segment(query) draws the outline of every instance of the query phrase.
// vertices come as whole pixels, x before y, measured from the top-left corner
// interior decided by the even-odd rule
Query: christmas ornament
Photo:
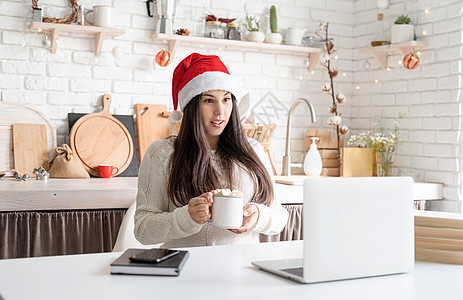
[[[404,56],[403,63],[404,67],[408,69],[415,69],[417,66],[419,62],[419,57],[414,52],[410,52],[410,53]]]
[[[124,54],[122,49],[117,45],[112,49],[112,54],[115,59],[121,59]]]
[[[45,34],[43,41],[42,39],[42,44],[45,48],[49,48],[51,46],[51,42],[50,39],[49,39],[47,34]]]
[[[121,64],[122,58],[124,54],[122,49],[117,45],[112,49],[112,54],[115,59],[115,62],[116,66],[120,66]]]
[[[377,0],[377,7],[381,9],[385,9],[389,8],[389,0]]]
[[[370,61],[365,61],[363,65],[363,67],[365,70],[369,70],[371,66],[369,62]]]
[[[159,51],[156,56],[155,59],[156,63],[159,65],[163,67],[167,66],[170,62],[170,54],[167,50],[163,49],[164,50]]]

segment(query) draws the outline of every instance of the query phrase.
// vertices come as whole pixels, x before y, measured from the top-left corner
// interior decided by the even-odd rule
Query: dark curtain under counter
[[[111,251],[116,241],[120,225],[129,206],[136,197],[137,187],[137,178],[128,177],[104,179],[97,178],[87,179],[51,179],[47,182],[36,180],[29,180],[25,182],[20,182],[10,178],[0,180],[0,259],[72,254],[97,253]],[[302,204],[282,204],[289,212],[289,219],[287,225],[280,234],[269,236],[261,235],[260,242],[295,240],[302,239]]]
[[[0,213],[0,259],[57,255],[90,253],[111,252],[116,240],[120,225],[127,209],[113,209],[111,210],[90,210],[58,211],[4,212]]]
[[[62,211],[32,211],[10,212],[0,212],[0,259],[15,258],[92,253],[111,252],[116,241],[118,232],[127,209],[111,209],[109,210],[84,210]],[[283,205],[289,212],[288,223],[281,233],[269,236],[265,235],[260,236],[260,242],[270,242],[302,239],[302,205],[298,204]]]

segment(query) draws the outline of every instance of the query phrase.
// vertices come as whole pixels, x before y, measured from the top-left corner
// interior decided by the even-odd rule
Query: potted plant
[[[403,42],[412,41],[414,38],[414,27],[410,22],[410,18],[406,15],[402,15],[398,17],[397,18],[391,28],[391,42],[394,43],[399,43]]]
[[[244,23],[245,28],[249,31],[246,37],[247,40],[253,42],[263,42],[265,38],[265,37],[264,33],[259,31],[260,26],[259,25],[259,20],[257,20],[255,16],[250,16],[246,15],[246,23]]]
[[[279,44],[282,42],[282,36],[281,34],[277,32],[277,21],[276,8],[273,4],[270,9],[270,17],[269,15],[270,28],[271,32],[266,35],[265,40],[266,43]]]

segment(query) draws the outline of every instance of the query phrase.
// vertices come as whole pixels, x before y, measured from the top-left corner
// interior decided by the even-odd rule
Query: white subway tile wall
[[[416,180],[444,182],[444,201],[434,202],[431,208],[438,210],[461,211],[461,158],[463,154],[461,142],[462,36],[462,0],[432,1],[417,1],[391,0],[390,9],[379,11],[374,0],[329,0],[307,1],[303,0],[247,1],[177,0],[175,28],[188,28],[193,35],[201,32],[202,21],[207,13],[226,18],[236,18],[242,22],[246,13],[260,16],[262,30],[268,31],[268,7],[274,3],[277,7],[279,31],[284,35],[287,27],[300,27],[307,30],[306,34],[313,34],[320,19],[330,22],[330,33],[338,50],[338,59],[332,61],[339,74],[335,81],[336,92],[342,92],[349,100],[338,109],[343,115],[343,123],[351,128],[352,133],[373,129],[373,122],[380,122],[384,126],[392,126],[392,121],[400,112],[407,115],[400,122],[400,134],[404,141],[395,158],[397,174],[414,176]],[[107,2],[115,8],[115,26],[124,28],[127,33],[114,39],[108,38],[104,41],[101,56],[95,57],[95,41],[92,35],[60,34],[57,54],[52,54],[41,45],[44,34],[27,29],[32,17],[30,0],[2,0],[0,4],[0,101],[34,104],[49,117],[57,127],[59,144],[68,142],[67,112],[90,113],[101,110],[101,94],[108,93],[112,96],[111,114],[133,114],[133,105],[137,103],[164,104],[171,108],[171,81],[172,71],[181,59],[193,52],[219,55],[235,77],[245,92],[249,91],[255,100],[261,100],[269,91],[288,109],[298,97],[309,98],[317,111],[318,123],[312,124],[306,108],[301,106],[296,109],[293,124],[292,156],[294,161],[302,162],[304,151],[303,137],[307,128],[331,129],[328,124],[330,98],[320,88],[329,79],[325,69],[318,65],[312,74],[307,71],[304,56],[287,53],[228,47],[181,44],[172,63],[164,68],[154,64],[154,55],[167,45],[149,38],[155,29],[155,19],[148,17],[145,1],[117,0]],[[428,41],[428,47],[421,50],[419,66],[414,70],[406,70],[399,62],[404,57],[397,53],[390,54],[387,61],[390,71],[382,70],[371,55],[358,53],[358,48],[369,47],[377,28],[376,14],[383,12],[386,32],[395,18],[401,14],[408,14],[416,26],[416,38]],[[274,120],[277,126],[269,149],[279,173],[285,144],[286,118],[285,114]],[[48,16],[63,17],[70,12],[68,1],[41,0],[39,4],[44,7]],[[118,64],[111,52],[116,45],[124,52]],[[363,68],[366,61],[371,65],[369,69]]]
[[[461,147],[461,119],[462,113],[461,108],[463,44],[462,38],[463,18],[462,13],[463,1],[396,1],[392,0],[390,8],[382,11],[388,28],[396,16],[407,13],[415,25],[415,31],[418,39],[428,41],[428,46],[421,53],[419,66],[414,70],[406,70],[399,62],[403,57],[395,53],[387,58],[391,71],[382,71],[372,58],[363,54],[354,56],[353,60],[358,67],[354,71],[354,79],[352,83],[362,87],[352,96],[351,127],[360,131],[369,129],[376,120],[386,121],[395,118],[398,112],[405,113],[406,117],[400,121],[400,133],[405,142],[399,149],[395,159],[395,164],[398,168],[399,174],[414,176],[416,180],[443,182],[445,187],[443,192],[445,201],[431,202],[428,209],[461,212],[461,158],[463,154]],[[355,1],[357,21],[354,27],[353,36],[355,40],[355,47],[367,47],[374,34],[374,20],[370,19],[379,11],[374,5],[367,8],[367,3],[376,1]],[[377,79],[381,88],[379,93],[371,88],[371,83]],[[366,71],[361,67],[366,59],[371,63],[371,69]],[[370,122],[364,122],[363,118],[370,113]],[[363,123],[355,118],[362,118]],[[429,13],[425,13],[427,7]]]

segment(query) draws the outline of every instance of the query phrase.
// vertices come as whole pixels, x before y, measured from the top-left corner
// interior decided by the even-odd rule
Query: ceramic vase
[[[251,42],[256,42],[260,43],[264,42],[265,36],[264,32],[252,31],[247,34],[246,39]]]
[[[414,26],[411,24],[392,24],[391,31],[391,43],[399,43],[403,42],[412,41],[414,38]]]
[[[279,33],[267,33],[267,35],[265,37],[265,42],[267,43],[276,44],[280,44],[282,41],[282,35]]]

